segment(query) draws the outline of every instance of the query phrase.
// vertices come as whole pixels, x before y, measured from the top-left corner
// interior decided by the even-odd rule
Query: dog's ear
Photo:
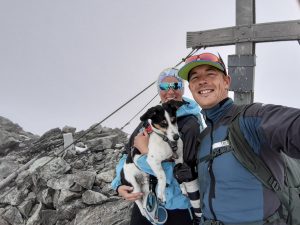
[[[156,115],[157,111],[156,107],[152,107],[148,109],[140,118],[141,121],[147,121],[147,120],[152,118],[152,117]]]
[[[170,108],[174,111],[175,111],[180,107],[185,104],[183,103],[185,102],[181,101],[171,100],[165,103],[163,103],[163,107],[166,108]]]
[[[178,108],[177,109],[186,103],[182,102],[184,101],[180,101],[170,100],[172,101],[172,105],[174,105]]]

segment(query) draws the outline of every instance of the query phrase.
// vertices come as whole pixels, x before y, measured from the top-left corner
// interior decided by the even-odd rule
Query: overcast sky
[[[52,0],[0,0],[0,76],[1,80],[0,97],[0,115],[6,117],[22,126],[25,130],[40,135],[52,128],[68,125],[76,127],[78,131],[87,128],[100,121],[156,79],[162,69],[175,65],[191,51],[186,48],[186,32],[212,29],[235,26],[235,0],[217,0],[206,1],[194,0]],[[287,105],[300,108],[300,44],[296,41],[291,42],[280,42],[256,45],[257,61],[255,83],[255,101]],[[256,23],[299,19],[300,7],[296,0],[258,0],[256,4]],[[157,93],[154,85],[148,91],[105,122],[103,125],[112,128],[121,127]],[[219,51],[227,63],[227,55],[236,53],[234,46],[207,48],[208,51]],[[124,130],[129,133],[138,123],[138,117]],[[158,103],[157,98],[152,105]]]

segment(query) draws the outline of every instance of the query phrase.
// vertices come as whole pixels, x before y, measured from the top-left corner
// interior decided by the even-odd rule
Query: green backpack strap
[[[233,148],[233,153],[240,163],[254,175],[263,185],[269,189],[274,191],[284,206],[289,209],[288,195],[286,197],[286,190],[283,190],[287,187],[281,187],[279,183],[263,160],[254,152],[252,148],[248,143],[243,134],[240,128],[239,122],[239,118],[244,115],[245,111],[252,105],[245,106],[240,106],[239,113],[235,115],[228,129],[228,137],[229,141]]]
[[[254,175],[268,188],[274,190],[275,192],[281,190],[280,185],[274,177],[272,173],[261,158],[253,151],[251,146],[248,143],[244,137],[240,128],[239,121],[239,117],[236,117],[232,122],[229,128],[229,133],[228,135],[230,143],[234,150],[233,152],[235,156],[243,166],[249,170]]]

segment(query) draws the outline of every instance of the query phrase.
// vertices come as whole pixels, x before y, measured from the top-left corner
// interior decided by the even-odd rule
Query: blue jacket
[[[275,193],[265,188],[248,170],[244,168],[234,156],[232,152],[227,152],[215,158],[212,162],[210,172],[209,169],[209,162],[202,162],[198,164],[198,170],[200,186],[200,191],[202,198],[202,209],[204,217],[210,219],[214,219],[214,214],[216,219],[225,223],[236,224],[249,222],[260,221],[270,216],[276,212],[280,206],[280,202]],[[284,177],[284,164],[279,151],[283,151],[288,155],[295,158],[300,158],[300,140],[299,136],[300,126],[300,110],[281,106],[256,104],[249,108],[239,122],[243,134],[247,141],[256,153],[263,159],[279,182],[283,183]],[[225,114],[233,105],[233,101],[228,98],[209,110],[202,110],[207,126],[204,137],[199,148],[198,160],[210,154],[212,148],[212,144],[220,142],[227,139],[228,127],[230,115]]]
[[[179,185],[173,175],[173,171],[174,163],[170,162],[161,163],[166,174],[167,182],[168,185],[165,190],[166,198],[165,209],[183,209],[190,208],[190,204],[189,200],[186,196],[182,195]],[[197,117],[199,121],[201,121],[200,112],[200,108],[196,102],[187,98],[183,99],[189,103],[185,104],[177,110],[177,118],[193,115]],[[112,183],[112,188],[116,190],[121,183],[120,172],[126,160],[127,155],[125,154],[121,159],[118,164],[116,168],[116,176]],[[138,167],[146,173],[154,175],[150,167],[146,161],[147,157],[145,154],[138,159]],[[190,129],[197,129],[194,137],[188,136],[196,142],[196,138],[200,131],[199,129],[199,125],[196,120],[195,128]],[[192,117],[189,119],[193,120],[196,117]],[[185,141],[183,140],[183,141],[185,145]],[[191,142],[190,140],[186,142]]]

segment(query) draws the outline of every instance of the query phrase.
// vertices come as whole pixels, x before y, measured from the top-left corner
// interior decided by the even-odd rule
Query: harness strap
[[[175,152],[176,152],[178,148],[177,145],[177,141],[170,141],[166,135],[163,135],[157,132],[153,131],[154,132],[163,139],[163,141],[167,142],[174,153]]]
[[[210,154],[203,157],[199,159],[200,164],[201,163],[204,162],[208,162],[221,155],[228,152],[232,151],[232,147],[230,145],[228,140],[226,140],[221,142],[215,143],[214,142],[213,147],[212,145],[213,150]]]
[[[266,225],[271,224],[276,221],[281,219],[281,218],[278,211],[272,215],[267,218],[267,219],[260,221],[251,222],[247,223],[238,223],[238,225]],[[229,223],[224,223],[220,221],[214,220],[206,220],[206,219],[202,217],[203,218],[203,222],[200,224],[207,225],[237,225],[237,223],[233,224]]]

